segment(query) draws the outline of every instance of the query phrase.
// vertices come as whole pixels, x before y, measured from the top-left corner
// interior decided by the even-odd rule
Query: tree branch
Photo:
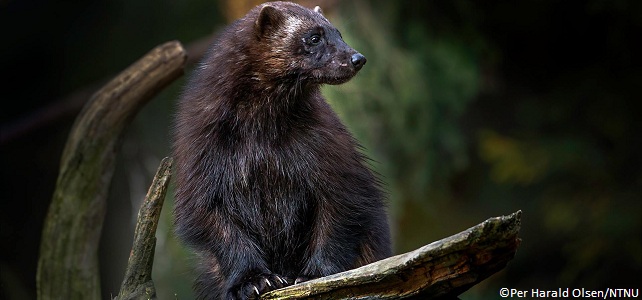
[[[119,140],[123,129],[145,103],[163,88],[182,74],[186,58],[185,52],[179,42],[169,42],[156,48],[124,71],[93,95],[78,117],[69,135],[61,160],[60,171],[43,229],[37,275],[37,293],[39,299],[101,299],[97,253],[106,207],[106,198],[114,168],[114,159]]]
[[[156,241],[155,234],[158,224],[162,207],[171,176],[171,171],[172,159],[167,157],[162,160],[142,205],[139,211],[132,249],[129,258],[125,276],[117,300],[145,299],[150,299],[155,298],[156,294],[155,288],[151,277]]]
[[[514,256],[520,241],[518,234],[520,228],[521,210],[508,216],[493,218],[457,234],[422,247],[413,251],[386,259],[352,270],[287,287],[265,294],[260,298],[265,300],[304,299],[405,299],[416,297],[420,299],[442,298],[443,297],[454,298],[476,284],[505,267]]]

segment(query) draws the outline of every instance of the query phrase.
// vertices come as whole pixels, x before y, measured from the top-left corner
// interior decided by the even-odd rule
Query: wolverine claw
[[[243,300],[258,299],[260,295],[265,293],[288,285],[288,282],[279,275],[275,274],[258,274],[253,276],[244,278],[244,281],[240,283],[230,290],[229,294],[234,295],[229,298],[236,300]]]
[[[274,275],[275,277],[279,282],[282,286],[284,286],[288,285],[288,284],[287,280],[283,279],[282,277],[278,275]]]

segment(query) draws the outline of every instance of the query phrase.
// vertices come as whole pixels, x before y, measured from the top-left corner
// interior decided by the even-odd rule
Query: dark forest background
[[[390,207],[396,253],[408,251],[465,229],[491,217],[523,210],[522,243],[514,260],[504,270],[462,295],[462,299],[494,299],[501,287],[529,289],[585,288],[589,289],[638,287],[642,276],[642,122],[640,115],[642,72],[639,43],[642,33],[642,1],[535,1],[335,1],[304,1],[305,6],[321,5],[329,19],[341,30],[346,41],[368,57],[368,63],[356,78],[345,85],[324,87],[324,94],[366,149],[390,194]],[[0,0],[0,69],[2,73],[0,217],[0,299],[34,299],[36,265],[42,224],[55,183],[60,154],[70,127],[84,100],[102,84],[158,44],[174,39],[191,46],[243,14],[258,1],[123,1],[70,1]],[[136,213],[160,159],[169,154],[171,120],[177,96],[184,82],[183,78],[171,85],[142,110],[127,130],[117,164],[100,251],[103,297],[117,294],[131,244]],[[160,299],[191,299],[192,264],[197,262],[172,234],[171,216],[172,198],[167,198],[159,231],[154,276]]]

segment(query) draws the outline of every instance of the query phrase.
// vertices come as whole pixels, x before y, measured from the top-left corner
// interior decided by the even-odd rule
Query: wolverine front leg
[[[250,251],[244,246],[239,244],[229,250],[231,251],[224,255],[226,262],[224,263],[227,270],[226,274],[225,291],[225,299],[243,300],[248,299],[257,299],[262,294],[269,291],[283,287],[289,284],[284,278],[268,269],[266,262],[262,259],[257,251]]]
[[[313,226],[312,232],[307,251],[306,260],[304,263],[303,269],[294,282],[295,284],[301,282],[345,271],[351,269],[356,265],[360,255],[360,240],[363,236],[362,229],[358,224],[351,224],[350,216],[346,215],[342,218],[335,217],[338,212],[320,207],[317,213],[317,217]]]
[[[302,270],[294,283],[300,282],[341,272],[365,265],[388,257],[392,254],[390,240],[390,235],[386,212],[378,191],[370,189],[370,192],[360,196],[334,198],[338,202],[330,201],[321,201],[315,208],[314,219],[304,263]],[[365,187],[359,190],[369,190]]]
[[[232,231],[236,237],[231,237],[225,248],[220,250],[219,259],[227,278],[225,286],[226,293],[226,299],[242,300],[249,299],[258,299],[259,295],[272,290],[287,286],[288,282],[280,275],[274,273],[268,268],[268,264],[265,260],[259,247],[251,238],[242,234],[243,229],[237,229]]]
[[[218,299],[235,300],[258,299],[259,295],[272,290],[287,286],[288,282],[280,274],[272,273],[259,245],[243,226],[243,224],[237,225],[220,213],[212,213],[207,220],[209,231],[206,238],[209,242],[200,244],[199,250],[202,254],[202,263],[203,271],[195,287],[200,299]]]

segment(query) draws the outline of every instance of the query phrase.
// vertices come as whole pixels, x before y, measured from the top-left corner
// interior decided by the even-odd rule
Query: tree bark
[[[460,233],[422,247],[413,251],[386,259],[352,270],[287,287],[265,294],[260,298],[265,300],[324,299],[452,299],[503,268],[514,256],[521,240],[517,237],[520,230],[521,210],[508,216],[493,218]]]
[[[97,253],[106,207],[106,198],[114,168],[114,159],[120,137],[123,129],[136,114],[142,106],[163,88],[182,74],[186,58],[185,52],[179,42],[169,42],[156,48],[124,71],[93,95],[91,99],[80,113],[70,133],[61,160],[60,169],[55,189],[45,222],[41,242],[36,282],[38,299],[101,299]]]

